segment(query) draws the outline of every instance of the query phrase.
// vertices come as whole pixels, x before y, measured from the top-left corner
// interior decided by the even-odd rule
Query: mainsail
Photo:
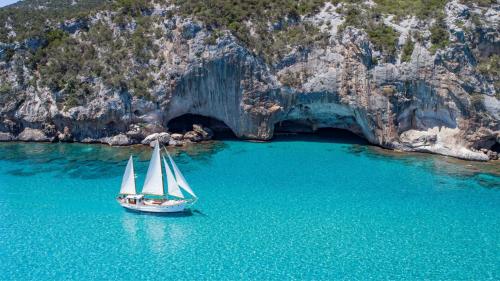
[[[190,187],[189,185],[182,174],[166,149],[165,150],[166,152],[174,171],[178,186],[179,186],[190,194],[194,197],[197,197]]]
[[[167,178],[168,194],[179,198],[184,198],[184,196],[181,191],[171,170],[170,169],[164,157],[163,160],[165,168]]]
[[[143,194],[158,195],[163,196],[164,194],[163,181],[162,176],[160,151],[158,141],[156,143],[149,165],[147,173],[142,192]]]
[[[120,192],[120,194],[126,194],[131,195],[136,194],[135,176],[133,164],[133,159],[131,155],[130,157],[126,167],[125,172],[123,176],[122,181]]]

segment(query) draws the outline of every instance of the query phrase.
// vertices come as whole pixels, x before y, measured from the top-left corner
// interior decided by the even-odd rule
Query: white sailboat
[[[173,173],[164,157],[161,156],[160,149],[157,141],[152,156],[149,165],[142,191],[139,195],[136,191],[135,176],[132,156],[130,157],[123,176],[119,197],[117,199],[118,203],[125,208],[137,211],[160,213],[167,213],[180,212],[184,211],[193,205],[197,201],[197,197],[178,168],[166,149],[165,150],[171,165],[174,171]],[[162,159],[164,165],[167,181],[167,192],[165,192],[162,170]],[[186,191],[191,196],[188,198],[184,197],[182,190]]]

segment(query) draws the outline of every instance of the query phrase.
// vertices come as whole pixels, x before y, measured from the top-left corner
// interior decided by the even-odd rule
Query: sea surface
[[[355,140],[339,138],[291,138],[265,143],[257,143],[227,140],[208,143],[172,153],[184,175],[200,198],[192,213],[181,216],[156,216],[126,212],[115,201],[128,156],[134,154],[139,187],[143,182],[151,149],[143,147],[110,147],[99,145],[67,144],[0,143],[0,280],[291,280],[380,279],[403,280],[500,280],[500,171],[498,163],[481,163],[461,161],[439,156],[396,153],[368,146]]]

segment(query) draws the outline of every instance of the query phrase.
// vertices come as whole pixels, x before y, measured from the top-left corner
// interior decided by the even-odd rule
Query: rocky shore
[[[154,141],[159,141],[160,145],[171,146],[175,146],[179,147],[188,144],[211,140],[214,135],[211,129],[197,124],[193,124],[192,130],[182,133],[159,132],[150,134],[141,139],[142,136],[136,131],[132,131],[124,134],[120,134],[110,137],[105,137],[98,139],[85,138],[79,142],[85,143],[98,143],[107,144],[113,146],[124,146],[136,144],[140,144],[153,146]],[[58,132],[55,134],[47,134],[44,130],[40,129],[25,128],[18,136],[15,136],[10,133],[0,132],[0,142],[5,141],[42,142],[75,142],[68,127],[65,127],[63,132]]]
[[[391,17],[384,18],[385,24],[398,31],[399,36],[395,58],[388,58],[375,48],[366,31],[353,27],[337,28],[344,20],[329,3],[319,13],[300,19],[319,29],[328,36],[326,42],[313,44],[305,48],[295,48],[274,63],[269,63],[227,31],[220,31],[217,39],[211,40],[214,31],[199,21],[177,15],[165,16],[171,7],[158,5],[149,13],[160,36],[153,43],[158,52],[146,62],[124,59],[128,64],[142,67],[155,81],[145,94],[106,85],[102,77],[76,76],[88,88],[82,104],[75,104],[64,98],[68,89],[52,90],[42,83],[22,84],[40,74],[24,66],[23,52],[28,48],[25,43],[18,44],[10,62],[0,62],[0,81],[9,81],[16,93],[0,95],[0,141],[25,141],[103,143],[112,145],[147,144],[157,137],[163,144],[176,145],[209,139],[213,133],[199,125],[182,134],[168,132],[169,122],[188,113],[222,122],[238,139],[271,140],[277,127],[286,122],[292,132],[313,132],[321,128],[346,129],[381,147],[397,150],[435,153],[464,159],[484,161],[497,158],[500,150],[500,102],[498,98],[498,77],[491,78],[478,70],[478,59],[500,53],[500,35],[499,31],[500,5],[493,4],[489,7],[468,6],[456,1],[449,1],[445,8],[446,35],[451,43],[442,49],[431,50],[430,23],[414,19],[397,22]],[[101,12],[86,22],[90,29],[98,23],[109,29],[114,40],[121,40],[124,32],[134,32],[135,25],[120,26],[112,22],[113,12]],[[69,36],[76,44],[86,45],[85,30],[74,29]],[[409,58],[403,62],[401,50],[408,40],[413,40],[414,47]],[[100,57],[107,57],[109,48],[95,46]],[[124,80],[136,78],[124,70]],[[413,38],[417,31],[422,37]],[[19,65],[25,71],[20,74]]]

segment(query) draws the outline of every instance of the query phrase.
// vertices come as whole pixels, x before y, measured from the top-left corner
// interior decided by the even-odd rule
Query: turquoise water
[[[126,212],[114,201],[129,152],[140,156],[135,165],[142,184],[150,151],[139,148],[113,148],[95,145],[63,144],[0,144],[0,280],[143,280],[212,279],[224,280],[247,279],[259,280],[404,279],[465,279],[483,280],[500,279],[500,178],[488,173],[466,171],[463,166],[434,156],[394,156],[381,154],[368,147],[342,142],[307,141],[296,140],[265,143],[226,141],[197,147],[174,157],[200,199],[192,215],[180,217],[152,216]]]

